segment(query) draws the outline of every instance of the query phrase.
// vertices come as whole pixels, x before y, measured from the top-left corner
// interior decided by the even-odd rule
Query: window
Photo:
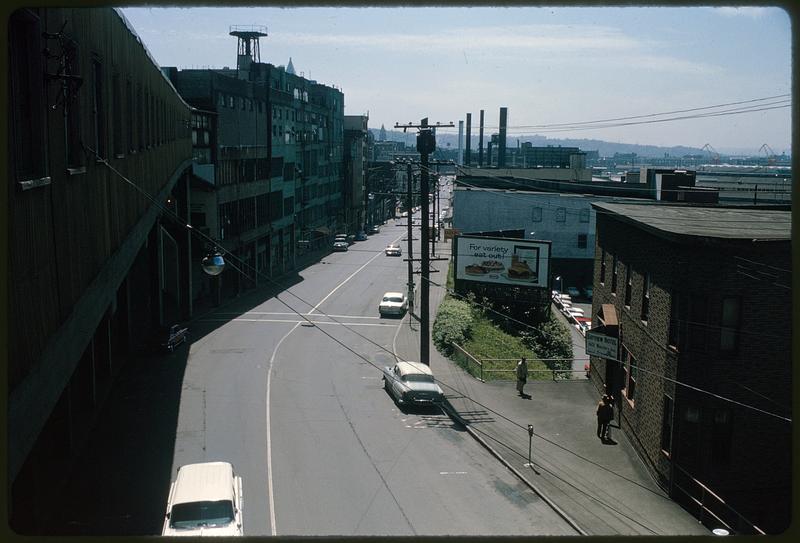
[[[672,431],[673,423],[673,399],[665,394],[663,400],[662,428],[661,435],[661,449],[670,456],[671,454]]]
[[[124,145],[122,132],[123,122],[122,112],[123,110],[122,103],[123,95],[122,97],[121,79],[120,74],[116,73],[112,75],[113,122],[113,149],[114,155],[118,158],[124,157]]]
[[[531,209],[532,215],[532,221],[535,222],[541,222],[542,220],[542,208],[540,207],[534,207]]]
[[[736,297],[728,297],[723,299],[722,304],[720,347],[720,351],[735,351],[737,347],[737,342],[740,314],[740,298]]]
[[[645,273],[643,280],[642,302],[641,305],[641,321],[647,322],[649,318],[650,294],[650,283],[651,281],[649,273]]]
[[[578,248],[584,248],[584,250],[587,246],[587,234],[578,234],[578,238],[577,243]]]
[[[560,207],[556,209],[556,222],[565,222],[566,216],[566,209],[562,207]]]
[[[294,213],[294,197],[289,197],[284,199],[284,214],[285,216],[290,215]]]
[[[27,9],[19,9],[10,16],[8,27],[9,41],[9,81],[8,88],[11,94],[9,104],[9,126],[14,143],[10,148],[14,158],[13,163],[16,169],[16,181],[24,181],[44,179],[47,175],[45,155],[45,112],[47,107],[42,79],[43,70],[40,40],[41,32],[40,19]]]
[[[612,259],[612,275],[611,294],[615,294],[617,290],[618,271],[617,260],[617,256],[613,254]]]
[[[601,252],[600,271],[600,283],[603,284],[605,283],[606,275],[606,252],[603,248]]]
[[[127,126],[127,144],[129,153],[134,153],[136,148],[134,134],[135,110],[135,103],[132,83],[129,78],[126,83],[126,114],[125,123]]]
[[[235,106],[235,100],[234,96],[228,96],[228,107],[230,108],[234,108]]]
[[[625,353],[626,363],[626,369],[625,373],[626,377],[626,382],[625,395],[628,400],[633,401],[635,396],[636,386],[638,377],[639,363],[626,349]]]
[[[588,209],[582,209],[581,211],[580,209],[579,219],[581,223],[587,223],[589,222],[590,214],[590,210]]]
[[[93,92],[92,111],[94,139],[93,140],[93,148],[101,158],[106,158],[105,141],[105,118],[103,106],[102,66],[96,58],[92,63]]]
[[[629,308],[631,304],[632,286],[632,269],[630,264],[626,264],[626,283],[624,299],[624,305]]]
[[[688,331],[688,348],[701,352],[705,352],[708,330],[708,301],[707,297],[701,294],[695,294],[689,298]]]
[[[77,93],[73,94],[70,92],[65,104],[66,112],[66,123],[67,165],[69,170],[73,171],[82,169],[84,165],[84,153],[81,145],[82,137],[82,132],[80,106],[80,97]],[[73,42],[64,45],[65,65],[65,71],[67,75],[79,76],[77,53],[77,48]]]
[[[223,93],[219,93],[218,96],[218,105],[222,107],[223,106],[225,106],[225,97]]]
[[[730,463],[731,454],[732,436],[731,411],[728,408],[714,409],[714,413],[711,442],[711,461],[716,464],[726,465]]]

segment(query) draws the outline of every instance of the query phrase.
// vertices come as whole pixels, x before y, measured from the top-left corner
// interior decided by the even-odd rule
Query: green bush
[[[562,322],[551,313],[549,319],[533,330],[524,331],[521,335],[523,343],[529,348],[537,352],[542,359],[563,359],[558,361],[547,361],[548,366],[552,369],[565,370],[571,370],[573,354],[572,342],[570,332]]]
[[[452,353],[452,342],[462,344],[470,337],[473,320],[473,314],[470,304],[453,298],[446,298],[440,305],[432,330],[433,341],[439,351],[447,355]]]

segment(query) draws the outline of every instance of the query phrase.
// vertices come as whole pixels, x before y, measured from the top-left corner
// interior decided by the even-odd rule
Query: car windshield
[[[400,297],[393,296],[391,297],[384,297],[383,301],[394,302],[398,303],[402,303],[403,299]]]
[[[232,502],[229,500],[221,500],[219,501],[205,501],[175,504],[172,508],[170,516],[170,527],[177,529],[184,529],[195,528],[201,526],[209,526],[229,524],[234,519]]]
[[[412,382],[417,382],[434,383],[434,377],[429,375],[423,374],[408,374],[403,377],[403,381]]]

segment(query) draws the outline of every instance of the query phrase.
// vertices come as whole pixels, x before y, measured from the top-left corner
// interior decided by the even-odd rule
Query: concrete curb
[[[464,426],[467,432],[486,449],[502,463],[519,479],[544,501],[563,519],[575,530],[581,535],[591,535],[584,530],[568,515],[536,486],[506,460],[499,453],[471,428],[469,424],[463,420],[454,408],[447,401],[442,405],[442,409],[455,421]]]

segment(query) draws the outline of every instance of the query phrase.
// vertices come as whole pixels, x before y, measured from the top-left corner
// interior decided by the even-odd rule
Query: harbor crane
[[[709,144],[711,143],[707,143],[700,149],[708,152],[714,164],[719,164],[720,158],[719,153]]]
[[[764,151],[766,155],[768,164],[771,166],[775,164],[776,160],[776,154],[768,144],[764,143],[759,149],[759,152]]]

